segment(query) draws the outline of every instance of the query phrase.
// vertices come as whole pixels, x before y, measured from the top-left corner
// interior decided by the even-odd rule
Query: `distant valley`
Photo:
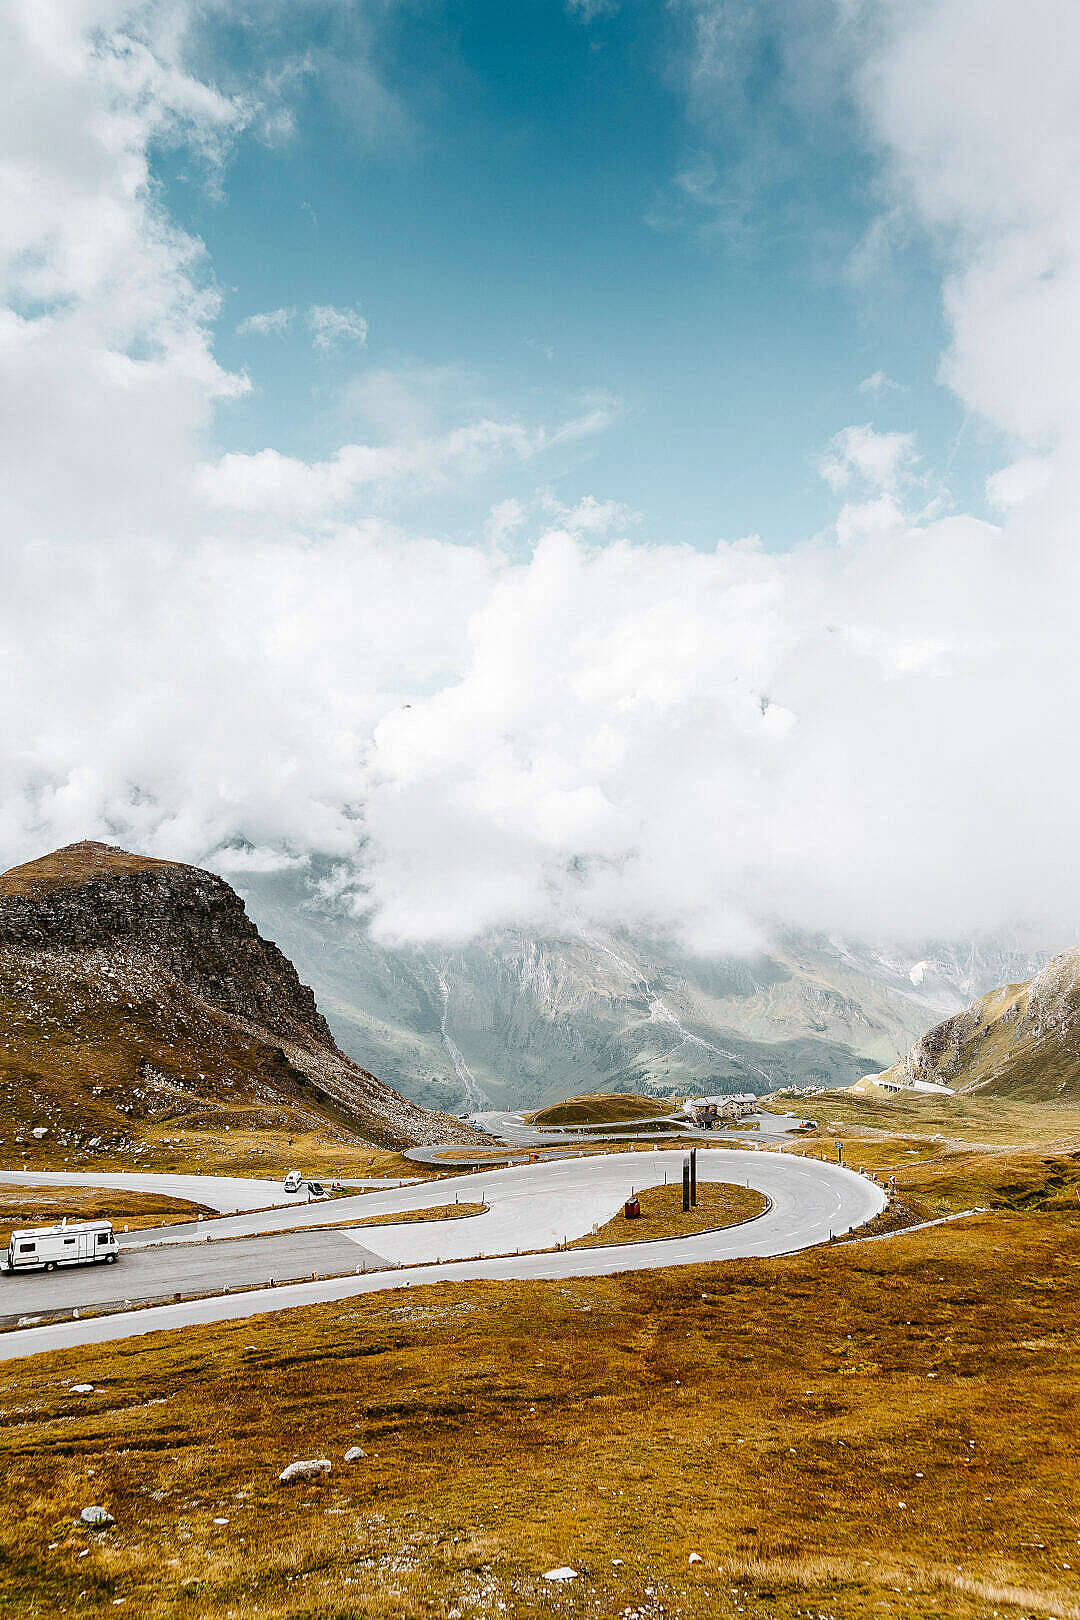
[[[715,959],[698,958],[664,941],[590,931],[545,938],[509,931],[457,948],[384,947],[373,942],[363,923],[320,901],[306,872],[232,875],[261,930],[275,938],[313,988],[343,1050],[394,1088],[427,1107],[458,1111],[483,1107],[528,1108],[592,1089],[661,1095],[703,1089],[768,1091],[787,1085],[843,1086],[896,1063],[926,1031],[996,985],[1033,975],[1049,957],[1018,947],[929,943],[917,955],[791,934],[768,957]]]

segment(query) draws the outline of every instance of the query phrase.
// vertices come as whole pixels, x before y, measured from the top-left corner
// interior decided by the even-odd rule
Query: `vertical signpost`
[[[683,1165],[683,1213],[689,1212],[691,1206],[690,1201],[690,1162],[689,1158],[684,1158]]]
[[[696,1208],[697,1202],[697,1173],[696,1156],[697,1150],[695,1146],[690,1153],[690,1198],[691,1206]]]
[[[837,1152],[837,1163],[843,1163],[843,1143],[841,1140],[837,1140],[835,1144]]]

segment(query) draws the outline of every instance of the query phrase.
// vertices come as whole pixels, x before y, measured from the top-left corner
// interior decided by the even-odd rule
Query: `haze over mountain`
[[[1031,973],[1043,960],[1019,948],[931,945],[917,957],[791,933],[773,951],[749,957],[698,957],[667,941],[592,928],[547,935],[505,930],[463,946],[387,946],[320,892],[311,874],[296,869],[273,873],[244,872],[236,878],[254,916],[279,939],[313,985],[343,1050],[425,1105],[449,1109],[533,1106],[590,1089],[670,1093],[709,1089],[767,1091],[788,1084],[847,1085],[894,1062],[929,1025],[1004,976]]]

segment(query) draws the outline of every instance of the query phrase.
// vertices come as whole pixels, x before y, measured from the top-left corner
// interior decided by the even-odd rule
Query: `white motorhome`
[[[8,1248],[2,1257],[5,1273],[37,1267],[50,1271],[62,1264],[87,1264],[102,1261],[114,1264],[120,1253],[111,1222],[96,1221],[69,1224],[65,1219],[60,1225],[12,1231]]]

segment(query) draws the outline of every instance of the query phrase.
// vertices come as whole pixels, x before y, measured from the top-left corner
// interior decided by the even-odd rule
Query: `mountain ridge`
[[[966,1094],[975,1092],[1033,1102],[1080,1097],[1080,947],[1056,955],[1032,978],[998,987],[924,1033],[898,1063],[877,1077],[879,1083],[939,1083]]]

